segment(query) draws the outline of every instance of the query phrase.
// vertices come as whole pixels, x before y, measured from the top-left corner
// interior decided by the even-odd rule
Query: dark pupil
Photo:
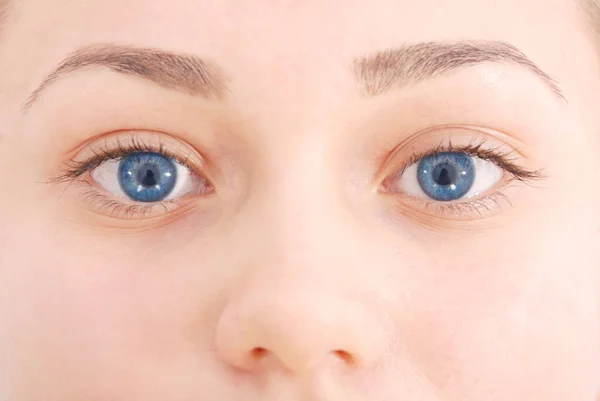
[[[443,186],[447,186],[452,184],[456,182],[457,172],[456,168],[448,164],[444,163],[435,167],[433,173],[433,178],[435,182],[439,185]]]
[[[157,185],[157,179],[156,177],[158,174],[155,167],[150,166],[140,169],[138,176],[138,181],[145,187],[152,187]]]

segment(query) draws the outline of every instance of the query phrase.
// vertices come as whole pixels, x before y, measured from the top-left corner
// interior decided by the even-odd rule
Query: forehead
[[[161,46],[189,51],[240,53],[251,52],[252,56],[262,49],[269,49],[269,53],[306,54],[322,53],[339,55],[368,51],[416,41],[468,39],[487,39],[520,42],[525,46],[542,41],[547,44],[549,39],[556,45],[570,43],[568,32],[580,25],[581,19],[573,0],[347,0],[342,3],[338,0],[274,0],[268,1],[246,0],[216,0],[208,1],[186,0],[24,0],[17,3],[20,27],[33,39],[60,45],[76,46],[93,42],[118,41],[141,45]]]
[[[566,61],[576,59],[577,55],[591,49],[589,43],[574,37],[584,37],[584,19],[573,0],[345,0],[342,7],[339,0],[215,0],[209,1],[183,0],[23,0],[16,4],[13,23],[7,28],[2,55],[14,82],[20,82],[29,87],[38,82],[68,54],[79,48],[98,43],[109,43],[157,48],[197,55],[218,65],[234,80],[247,82],[250,75],[255,87],[272,89],[271,81],[285,82],[289,90],[306,90],[302,82],[310,79],[318,84],[337,79],[337,75],[356,58],[379,51],[412,43],[477,39],[505,41],[515,46],[546,72],[564,82],[564,77],[575,74]],[[4,55],[18,55],[25,63]]]

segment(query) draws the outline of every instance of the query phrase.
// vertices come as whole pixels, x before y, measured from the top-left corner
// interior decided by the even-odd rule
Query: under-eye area
[[[80,191],[78,195],[93,211],[113,217],[127,219],[137,219],[153,217],[176,210],[193,198],[210,196],[215,190],[208,176],[208,165],[200,154],[184,142],[164,134],[149,132],[125,132],[115,133],[93,140],[61,166],[60,172],[53,182],[64,182]]]

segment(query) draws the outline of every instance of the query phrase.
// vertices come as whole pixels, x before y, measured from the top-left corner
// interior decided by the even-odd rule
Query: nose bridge
[[[259,203],[264,209],[265,216],[270,228],[274,230],[280,246],[295,245],[299,240],[306,246],[314,247],[328,235],[330,239],[339,237],[341,233],[337,230],[341,226],[344,207],[341,201],[341,180],[325,144],[318,139],[321,136],[309,129],[298,132],[298,136],[309,137],[305,140],[299,139],[288,145],[291,150],[272,158],[265,189]],[[307,135],[301,135],[306,131]]]

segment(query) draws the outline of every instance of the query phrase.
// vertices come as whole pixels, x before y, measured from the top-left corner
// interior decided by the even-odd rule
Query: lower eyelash
[[[448,223],[467,222],[485,218],[495,214],[501,213],[505,210],[505,206],[512,208],[513,204],[507,195],[503,192],[512,187],[511,183],[520,181],[514,178],[510,178],[502,187],[489,194],[479,198],[473,198],[461,201],[443,202],[428,199],[416,198],[406,195],[399,199],[395,200],[395,205],[393,208],[397,216],[405,216],[409,215],[415,220],[424,226],[438,228],[440,228],[439,221],[447,221]],[[438,223],[434,223],[433,218],[437,219]]]
[[[502,212],[501,203],[507,203],[511,207],[513,206],[511,201],[506,195],[499,191],[497,191],[480,199],[470,200],[454,203],[450,202],[448,203],[431,201],[427,201],[425,208],[431,207],[435,207],[436,211],[434,212],[439,216],[443,216],[451,213],[455,216],[462,217],[471,216],[474,214],[484,217],[484,212],[492,213],[492,207],[499,208]]]
[[[88,202],[92,206],[108,212],[107,214],[111,217],[118,216],[125,219],[134,218],[138,219],[155,215],[156,208],[163,209],[161,214],[166,214],[181,204],[175,200],[170,200],[149,204],[128,204],[115,200],[93,188],[89,188],[82,193],[82,199]]]

